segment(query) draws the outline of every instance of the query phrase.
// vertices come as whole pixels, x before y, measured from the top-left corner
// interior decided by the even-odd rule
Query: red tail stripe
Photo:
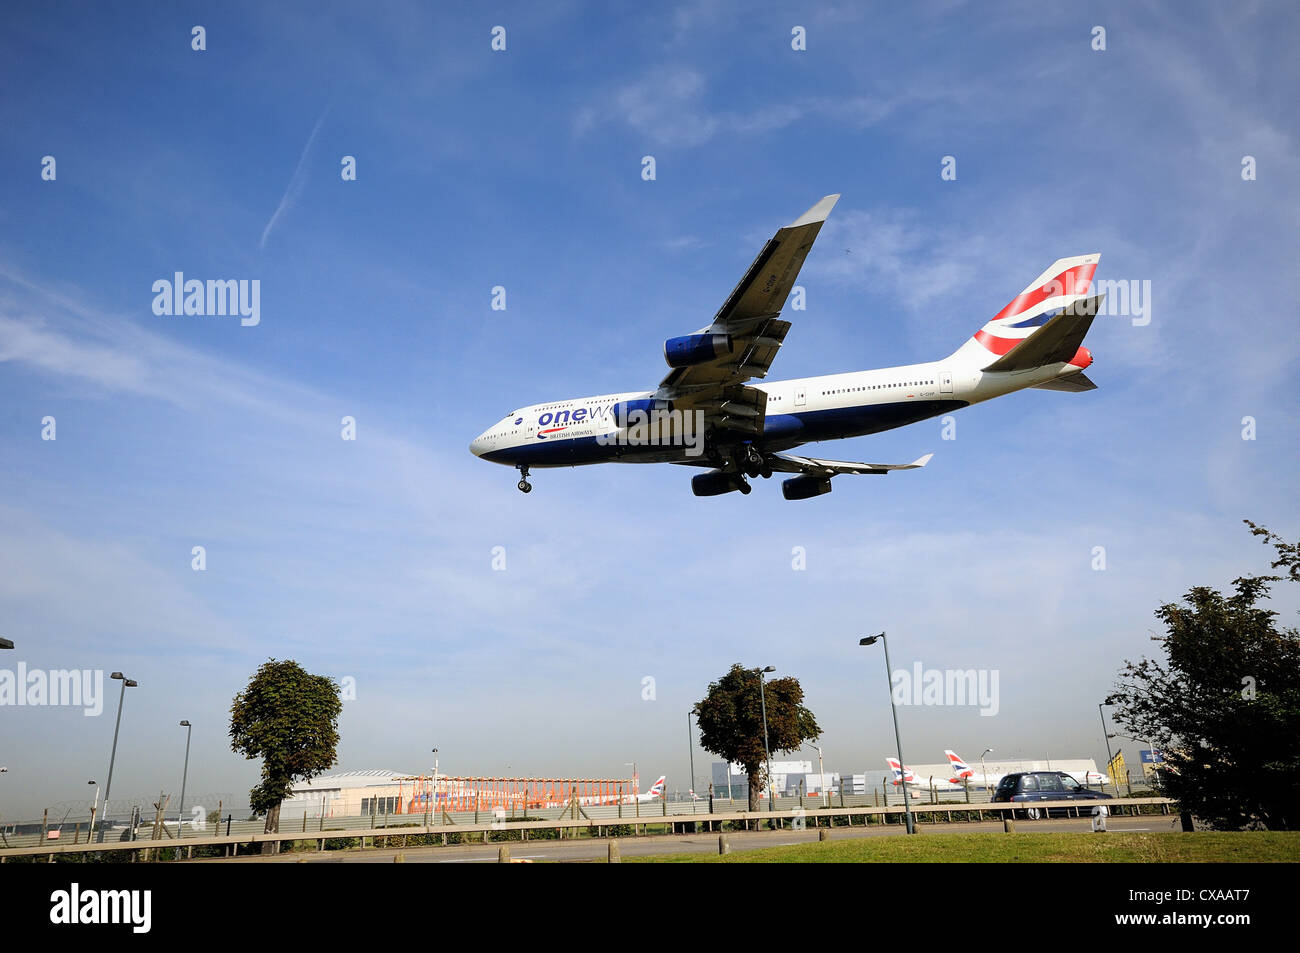
[[[1019,338],[1006,338],[996,337],[981,329],[974,336],[975,340],[991,352],[1000,356],[1006,354],[1025,339]]]
[[[1026,291],[1011,302],[991,320],[995,321],[1019,314],[1051,297],[1075,294],[1086,294],[1091,285],[1096,263],[1080,265],[1067,269],[1041,286]]]

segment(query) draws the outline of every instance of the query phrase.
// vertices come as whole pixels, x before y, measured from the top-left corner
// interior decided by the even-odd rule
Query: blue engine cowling
[[[831,492],[832,487],[830,478],[824,478],[813,476],[799,476],[782,482],[782,492],[785,500],[797,500],[806,499]]]
[[[646,398],[620,402],[613,405],[611,409],[611,414],[618,428],[627,428],[630,415],[638,412],[645,415],[645,419],[639,422],[648,423],[651,415],[656,411],[665,412],[672,410],[672,402],[665,399]]]
[[[670,367],[677,368],[687,367],[707,362],[732,351],[732,339],[730,335],[706,333],[670,338],[664,343],[665,360]]]
[[[736,474],[719,471],[711,471],[707,473],[694,476],[691,481],[692,491],[695,496],[710,496],[719,495],[736,490],[740,488],[739,480]]]

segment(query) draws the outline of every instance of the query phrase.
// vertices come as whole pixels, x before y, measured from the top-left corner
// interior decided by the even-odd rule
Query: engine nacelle
[[[740,479],[737,474],[715,470],[707,473],[694,476],[691,482],[693,494],[697,496],[712,496],[719,495],[740,489]]]
[[[785,500],[797,500],[806,499],[831,492],[832,487],[830,477],[825,478],[813,476],[800,476],[783,481],[782,486],[782,492]]]
[[[732,351],[732,339],[730,335],[722,334],[705,333],[671,338],[664,343],[665,360],[670,367],[677,368],[692,366],[710,361]]]
[[[626,429],[629,425],[629,417],[635,413],[645,415],[644,419],[638,418],[639,423],[648,423],[653,413],[657,411],[666,412],[672,410],[672,402],[665,399],[646,398],[620,402],[615,404],[611,409],[611,414],[617,426],[621,429]]]

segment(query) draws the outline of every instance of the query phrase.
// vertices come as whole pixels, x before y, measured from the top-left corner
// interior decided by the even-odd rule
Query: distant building
[[[841,783],[841,791],[845,796],[864,795],[868,793],[868,782],[866,774],[852,774],[843,776]]]
[[[712,762],[712,778],[715,797],[730,797],[737,800],[748,797],[748,779],[743,765]],[[772,781],[779,796],[798,795],[801,785],[809,774],[816,778],[811,761],[773,761],[771,765]]]
[[[803,793],[809,796],[815,796],[823,793],[838,794],[841,786],[839,774],[828,772],[820,775],[814,772],[805,775],[803,781]],[[788,793],[798,795],[799,791],[795,790]]]
[[[281,822],[305,817],[355,817],[373,813],[377,815],[402,813],[405,809],[401,804],[402,791],[396,779],[408,777],[408,773],[379,770],[362,770],[321,776],[294,786],[292,793],[281,805]],[[409,796],[410,784],[405,792]]]

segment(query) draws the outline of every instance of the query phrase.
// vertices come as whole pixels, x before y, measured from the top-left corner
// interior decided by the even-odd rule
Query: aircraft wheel
[[[746,482],[742,481],[739,486],[739,490],[743,495],[747,495],[752,492],[752,487]]]
[[[518,482],[517,486],[520,491],[526,494],[530,492],[532,488],[530,483],[526,480],[522,479]]]
[[[770,466],[763,465],[760,470],[760,474],[764,479],[768,479],[772,477],[773,471]]]

